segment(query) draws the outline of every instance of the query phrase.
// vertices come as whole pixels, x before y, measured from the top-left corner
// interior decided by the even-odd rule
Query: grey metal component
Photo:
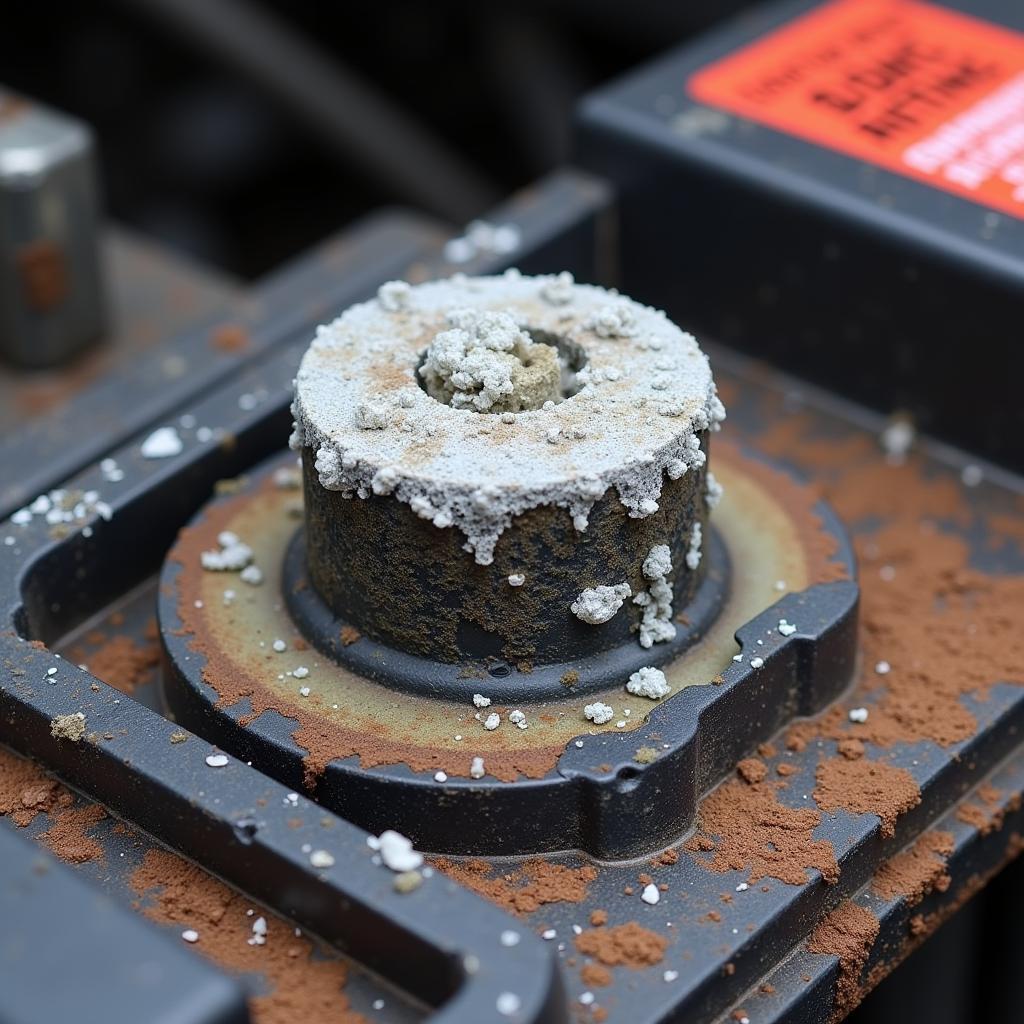
[[[41,106],[0,88],[0,358],[22,366],[41,367],[62,363],[98,338],[106,320],[98,247],[99,213],[92,132],[84,123]]]
[[[103,1020],[109,1024],[132,1024],[143,1020],[161,1024],[244,1024],[250,1020],[241,987],[234,981],[97,890],[31,842],[0,829],[0,917],[3,921],[3,937],[0,942],[0,1024],[50,1024],[58,1020],[87,1019],[98,979],[102,978]]]

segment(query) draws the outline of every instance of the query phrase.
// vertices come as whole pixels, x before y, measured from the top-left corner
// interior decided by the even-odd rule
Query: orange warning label
[[[688,83],[689,93],[698,100],[961,195],[992,207],[1024,218],[1024,35],[918,0],[833,0],[695,74]]]

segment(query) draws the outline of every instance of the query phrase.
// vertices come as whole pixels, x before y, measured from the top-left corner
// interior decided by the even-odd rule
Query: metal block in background
[[[102,1019],[109,1024],[145,1021],[181,1024],[246,1024],[250,1018],[238,983],[122,907],[29,841],[0,829],[0,915],[4,923],[0,946],[0,1024],[48,1024],[61,1019],[87,1019],[102,978]]]
[[[98,245],[99,215],[92,132],[85,124],[0,88],[0,360],[31,368],[61,364],[99,338],[104,325],[105,312]]]
[[[1023,120],[1024,6],[1017,0],[960,0],[947,6],[886,0],[787,0],[758,7],[590,95],[577,113],[581,165],[612,180],[619,191],[623,291],[665,309],[681,325],[887,413],[907,411],[920,429],[1018,470],[1024,465],[1019,398],[1021,297],[1024,292],[1024,205],[1010,183],[1024,172],[1019,131]],[[952,159],[933,174],[915,174],[910,149],[960,133],[967,164],[980,159],[989,173],[975,191],[956,188]],[[906,130],[883,142],[868,131],[887,110]],[[954,73],[958,59],[985,68],[969,86]],[[888,26],[868,48],[850,41],[874,24]],[[900,46],[942,55],[933,61],[898,59]],[[824,111],[824,96],[848,98],[849,108]],[[938,47],[937,38],[957,39],[958,46]],[[835,55],[816,64],[812,53]]]

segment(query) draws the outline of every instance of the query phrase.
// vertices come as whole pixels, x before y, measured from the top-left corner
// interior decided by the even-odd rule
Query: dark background
[[[244,278],[257,277],[372,209],[391,204],[415,206],[461,225],[506,194],[565,162],[570,153],[571,112],[579,95],[750,5],[738,0],[665,3],[658,0],[552,0],[514,3],[459,0],[381,0],[326,4],[309,0],[226,3],[213,0],[112,0],[97,4],[6,4],[0,42],[0,76],[7,85],[86,119],[97,133],[106,206],[112,217],[197,259]],[[937,1024],[1024,1019],[1013,1003],[1020,965],[1012,962],[1017,923],[1007,915],[1023,874],[1019,864],[1008,870],[890,978],[849,1018],[861,1024],[924,1020]]]
[[[88,120],[98,133],[106,203],[116,218],[242,277],[257,276],[368,210],[390,203],[416,204],[459,224],[484,211],[490,203],[566,160],[571,110],[578,95],[744,6],[741,0],[666,3],[653,0],[551,0],[529,3],[387,0],[209,3],[202,0],[114,0],[97,4],[8,4],[0,37],[0,73],[6,84]],[[420,197],[365,160],[358,142],[381,132],[383,106],[455,160],[459,174],[435,175],[408,153],[408,132],[393,132],[387,157],[408,176],[427,182],[434,195]],[[351,87],[334,97],[314,78],[320,60]],[[289,93],[295,82],[306,83],[327,109],[327,118]],[[326,121],[330,115],[356,125],[354,139]],[[270,41],[238,55],[264,32]]]

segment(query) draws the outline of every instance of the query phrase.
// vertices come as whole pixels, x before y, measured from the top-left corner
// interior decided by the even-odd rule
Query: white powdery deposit
[[[598,287],[571,283],[565,276],[526,277],[509,272],[499,277],[455,278],[388,291],[386,298],[355,305],[332,323],[321,328],[302,361],[295,384],[293,447],[311,449],[321,485],[355,499],[385,492],[437,526],[460,529],[478,564],[490,564],[498,538],[516,516],[542,505],[567,509],[577,530],[585,530],[592,505],[612,490],[632,518],[643,518],[656,512],[665,478],[675,479],[705,463],[700,436],[725,418],[707,361],[696,342],[660,312]],[[562,338],[564,349],[581,353],[586,363],[577,373],[563,361],[563,375],[574,394],[539,409],[498,415],[442,403],[419,386],[418,373],[427,346],[466,309],[478,323],[484,314],[507,314],[518,332],[540,339]]]

